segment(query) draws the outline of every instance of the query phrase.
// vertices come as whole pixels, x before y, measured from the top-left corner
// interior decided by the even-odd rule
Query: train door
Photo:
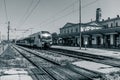
[[[40,34],[38,34],[37,37],[37,43],[38,47],[42,47],[42,40]]]
[[[31,37],[30,40],[31,47],[32,46],[34,45],[34,37]]]
[[[35,42],[34,46],[39,47],[38,35],[37,37],[37,35],[33,36],[35,37]]]

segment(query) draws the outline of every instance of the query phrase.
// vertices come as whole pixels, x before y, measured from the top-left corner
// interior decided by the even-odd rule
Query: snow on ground
[[[115,51],[113,50],[114,51],[102,49],[89,48],[88,47],[86,51],[85,48],[82,48],[80,51],[79,47],[75,47],[63,46],[52,46],[53,48],[57,48],[69,50],[80,52],[83,52],[92,54],[106,56],[120,59],[120,50],[117,51],[116,49]]]
[[[77,66],[83,68],[93,71],[101,73],[103,73],[107,74],[108,73],[120,71],[120,68],[118,68],[107,65],[99,63],[88,61],[76,61],[78,62],[73,62],[72,64]]]
[[[17,68],[13,68],[5,71],[4,72],[2,76],[1,75],[0,80],[33,80],[28,74],[28,72],[23,69]],[[5,74],[6,74],[8,75],[3,75]]]

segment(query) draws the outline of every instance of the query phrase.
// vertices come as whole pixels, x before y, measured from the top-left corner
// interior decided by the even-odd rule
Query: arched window
[[[76,28],[76,32],[78,32],[78,28]]]

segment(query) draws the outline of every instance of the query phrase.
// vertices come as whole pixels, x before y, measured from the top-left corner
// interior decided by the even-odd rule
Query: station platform
[[[0,68],[1,73],[2,73],[0,77],[0,80],[34,80],[29,76],[28,72],[23,69],[19,68],[11,68],[9,69],[3,69],[1,70]]]
[[[81,49],[78,47],[62,46],[54,46],[54,45],[50,47],[55,48],[57,48],[69,50],[80,52],[88,53],[91,54],[105,56],[115,58],[120,59],[120,50],[118,49],[106,49],[92,48],[86,48],[86,51],[85,48],[82,47]]]

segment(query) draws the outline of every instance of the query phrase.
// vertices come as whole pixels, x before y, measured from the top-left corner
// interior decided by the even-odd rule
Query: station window
[[[69,30],[67,30],[67,33],[69,33]]]
[[[116,22],[116,27],[118,27],[118,22]]]
[[[64,31],[64,35],[66,33],[65,29]]]
[[[78,28],[76,28],[76,32],[78,32]]]
[[[111,27],[113,27],[113,23],[111,23]]]
[[[71,34],[73,31],[73,29],[71,29]]]
[[[108,24],[106,26],[108,29]]]
[[[60,31],[61,35],[63,32],[61,29]]]

